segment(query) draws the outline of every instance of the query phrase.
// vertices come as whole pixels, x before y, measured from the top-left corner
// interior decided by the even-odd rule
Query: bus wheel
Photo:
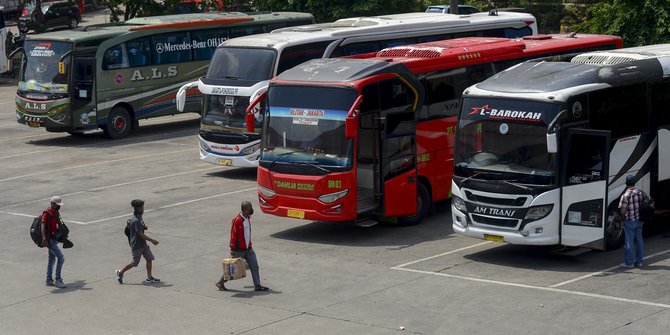
[[[71,17],[68,25],[70,29],[74,29],[75,28],[79,25],[79,21],[74,17]]]
[[[624,237],[623,220],[620,218],[618,208],[613,204],[608,210],[606,219],[605,234],[605,242],[606,250],[612,250],[617,249],[623,245],[624,241]],[[615,203],[619,203],[616,200]]]
[[[419,182],[417,186],[417,215],[399,217],[398,222],[403,225],[414,225],[420,223],[428,214],[430,210],[431,204],[431,196],[426,187],[423,183]]]
[[[106,136],[112,139],[119,139],[127,136],[131,129],[132,121],[127,110],[125,108],[116,106],[110,111],[107,123],[103,129]]]

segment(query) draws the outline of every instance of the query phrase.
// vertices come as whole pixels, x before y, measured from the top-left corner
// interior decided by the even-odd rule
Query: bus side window
[[[261,25],[249,25],[251,26],[235,27],[230,29],[230,38],[232,38],[250,35],[254,34],[258,34],[267,32],[265,26]]]
[[[193,48],[193,60],[210,60],[217,46],[221,43],[228,39],[228,29],[211,29],[207,30],[191,31],[191,36]]]
[[[324,42],[319,42],[292,46],[287,48],[282,51],[280,56],[276,74],[279,74],[288,69],[292,68],[309,60],[322,57],[331,41],[326,41]]]
[[[190,40],[187,32],[173,32],[173,33],[157,35],[151,37],[152,63],[157,65],[189,61],[192,59],[191,55]]]
[[[103,58],[102,67],[104,70],[125,68],[129,67],[128,61],[128,57],[126,53],[126,48],[125,43],[121,43],[112,47],[105,51]]]
[[[615,87],[594,92],[590,94],[588,100],[589,106],[588,111],[590,114],[590,128],[594,129],[611,130],[613,139],[640,134],[647,131],[648,127],[648,117],[647,92],[645,84],[636,84],[631,86]]]
[[[653,114],[653,119],[656,124],[652,124],[653,129],[670,124],[670,79],[664,79],[664,80],[650,84],[651,110]]]
[[[137,67],[149,65],[149,47],[148,38],[140,38],[127,42],[126,45],[128,52],[128,59],[130,67]]]
[[[332,53],[330,57],[337,57],[352,56],[369,53],[375,53],[382,49],[378,41],[367,41],[365,42],[361,42],[344,45],[340,45],[335,48]]]

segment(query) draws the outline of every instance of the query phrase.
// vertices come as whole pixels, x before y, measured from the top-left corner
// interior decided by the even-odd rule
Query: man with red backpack
[[[58,226],[61,220],[59,210],[63,204],[62,199],[58,196],[53,196],[50,200],[50,207],[45,210],[42,216],[41,223],[41,230],[42,242],[40,246],[48,248],[48,262],[46,278],[46,286],[55,286],[59,288],[66,288],[67,286],[62,282],[61,272],[64,261],[64,256],[58,245],[58,239],[56,235],[58,231]],[[54,263],[57,259],[55,278],[55,282],[52,276]]]

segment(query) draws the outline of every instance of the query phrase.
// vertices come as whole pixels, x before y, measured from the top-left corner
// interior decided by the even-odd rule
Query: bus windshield
[[[345,137],[345,121],[348,111],[356,100],[357,93],[354,89],[295,86],[284,86],[276,85],[269,88],[268,95],[269,108],[266,114],[266,122],[263,133],[263,148],[260,158],[262,166],[266,163],[290,163],[300,167],[306,164],[316,165],[322,168],[333,170],[350,167],[353,156],[353,140]],[[299,173],[304,169],[299,168],[294,172]]]
[[[468,98],[463,101],[457,135],[454,161],[455,165],[454,175],[474,179],[498,180],[523,184],[540,185],[554,185],[557,181],[557,165],[556,154],[548,154],[546,141],[547,125],[559,111],[561,105],[523,101],[511,101],[483,98]]]
[[[25,41],[24,50],[26,56],[22,74],[20,86],[25,90],[30,90],[57,93],[67,93],[69,57],[64,58],[66,72],[63,74],[59,74],[59,67],[58,63],[62,56],[71,50],[71,44],[67,42],[45,41],[34,41]]]
[[[272,70],[275,58],[275,52],[269,49],[240,48],[226,47],[221,47],[216,49],[212,57],[206,77],[209,79],[222,79],[239,80],[260,81],[269,80],[272,76]]]

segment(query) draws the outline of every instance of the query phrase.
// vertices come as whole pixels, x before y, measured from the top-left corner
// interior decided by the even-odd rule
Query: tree
[[[666,0],[608,0],[589,6],[587,10],[587,20],[583,23],[574,25],[573,30],[580,32],[607,34],[621,36],[626,47],[670,42],[670,3]]]
[[[136,17],[164,14],[166,8],[175,8],[176,4],[182,2],[178,0],[165,0],[162,5],[152,0],[100,0],[100,5],[105,6],[111,10],[110,18],[112,22],[119,22],[123,16],[123,21]]]
[[[253,9],[261,11],[290,11],[309,12],[313,14],[317,22],[330,22],[342,18],[362,16],[380,15],[398,13],[424,11],[426,5],[424,1],[408,0],[259,0],[253,2]]]

